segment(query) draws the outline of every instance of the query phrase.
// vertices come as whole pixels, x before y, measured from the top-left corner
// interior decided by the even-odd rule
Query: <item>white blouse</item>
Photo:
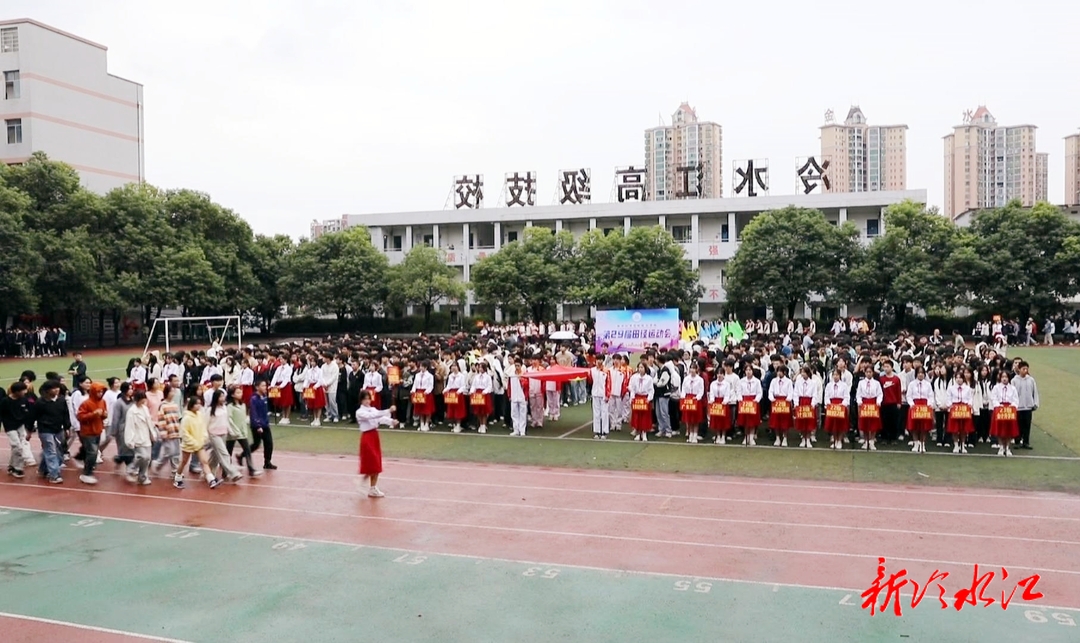
[[[448,374],[444,387],[444,391],[456,391],[464,395],[467,392],[466,379],[464,374],[460,372],[457,372]]]
[[[428,394],[432,393],[434,389],[434,378],[432,374],[425,369],[421,369],[414,377],[413,384],[411,391],[413,392],[422,391]]]
[[[775,401],[776,398],[782,397],[789,400],[794,396],[794,387],[792,381],[786,377],[778,377],[771,380],[768,395],[769,401]]]
[[[709,403],[711,404],[717,402],[725,403],[731,394],[731,387],[729,383],[726,379],[717,379],[710,384],[709,395]]]
[[[860,404],[864,399],[873,398],[876,405],[881,405],[883,398],[883,391],[879,382],[875,379],[867,379],[863,378],[859,383],[857,390],[857,400]]]
[[[389,426],[393,424],[393,419],[390,410],[380,410],[371,406],[361,405],[356,412],[356,417],[358,421],[361,433],[377,429],[380,424]]]
[[[644,396],[652,401],[655,391],[653,384],[653,379],[647,374],[643,375],[639,373],[636,373],[631,376],[629,384],[629,394],[633,397]]]
[[[755,401],[760,402],[762,398],[763,394],[761,383],[759,380],[753,377],[745,377],[740,380],[737,388],[739,397],[753,397]]]
[[[377,392],[381,392],[383,389],[383,383],[381,375],[378,371],[367,371],[364,376],[364,381],[363,388],[367,389],[371,389]]]
[[[486,394],[491,394],[493,385],[491,375],[487,373],[477,373],[472,380],[470,393],[480,392]]]
[[[291,384],[293,370],[291,364],[285,363],[277,368],[272,379],[271,387],[278,388]]]
[[[705,394],[704,381],[702,377],[698,375],[697,376],[690,374],[683,382],[681,389],[682,397],[693,397],[701,400]]]
[[[324,385],[321,367],[316,366],[305,369],[304,374],[304,384],[305,388],[322,388]]]
[[[913,379],[908,387],[907,394],[907,399],[909,406],[915,406],[917,400],[922,400],[929,405],[933,404],[934,395],[932,386],[928,380],[924,380]]]

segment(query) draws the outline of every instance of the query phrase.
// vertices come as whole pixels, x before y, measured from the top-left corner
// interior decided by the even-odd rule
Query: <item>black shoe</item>
[[[266,470],[277,470],[278,468],[277,466],[271,463],[265,463],[263,468]]]
[[[16,469],[13,467],[8,467],[8,474],[15,478],[20,479],[24,477],[24,473],[22,470]]]

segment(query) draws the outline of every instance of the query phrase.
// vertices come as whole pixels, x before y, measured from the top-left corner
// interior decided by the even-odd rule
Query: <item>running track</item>
[[[878,556],[885,556],[890,574],[903,567],[921,586],[934,570],[948,571],[948,596],[971,583],[973,566],[997,572],[986,596],[996,597],[1014,585],[999,582],[1000,568],[1007,568],[1011,582],[1038,573],[1044,598],[1030,605],[1036,608],[1080,609],[1080,498],[1061,494],[914,488],[558,469],[387,459],[380,485],[388,495],[380,500],[357,497],[355,458],[281,453],[276,459],[280,469],[258,478],[212,490],[189,477],[189,489],[177,492],[163,479],[148,487],[134,487],[102,464],[97,487],[79,484],[75,468],[66,467],[64,485],[47,485],[30,472],[25,480],[0,482],[0,506],[415,551],[420,552],[760,584],[825,589],[853,594],[847,600],[854,603],[875,578]],[[67,630],[62,625],[0,617],[0,628],[20,622],[14,633],[73,635],[88,641],[135,641],[120,632]],[[1024,606],[1018,592],[1010,608]],[[936,604],[936,592],[930,591],[926,602]]]

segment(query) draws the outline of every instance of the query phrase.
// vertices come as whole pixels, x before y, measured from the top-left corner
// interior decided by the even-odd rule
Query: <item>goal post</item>
[[[149,331],[144,349],[144,355],[148,353],[155,339],[155,332],[160,330],[163,335],[165,351],[170,352],[173,341],[189,339],[185,333],[185,326],[192,331],[190,339],[200,339],[204,334],[208,345],[212,345],[215,341],[220,343],[222,347],[230,347],[234,344],[238,351],[242,346],[242,320],[240,315],[224,315],[226,316],[179,317],[160,317],[155,319]]]

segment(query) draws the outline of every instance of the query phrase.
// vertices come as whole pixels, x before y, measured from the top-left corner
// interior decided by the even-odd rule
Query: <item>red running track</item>
[[[1080,609],[1080,498],[1061,494],[965,490],[556,469],[389,459],[380,485],[389,495],[377,501],[358,494],[355,458],[280,454],[276,459],[281,469],[257,478],[212,490],[188,476],[189,489],[175,491],[164,478],[145,488],[132,485],[103,464],[96,488],[78,483],[76,469],[65,468],[65,484],[53,486],[36,479],[0,483],[0,504],[7,506],[425,552],[751,582],[862,591],[874,580],[878,556],[886,556],[890,573],[902,568],[921,585],[934,570],[949,571],[948,592],[970,585],[975,562],[982,572],[1006,568],[1012,581],[1038,573],[1043,605]],[[996,580],[987,595],[997,597],[1003,585]]]
[[[3,634],[3,643],[36,643],[62,641],[78,641],[78,643],[144,643],[148,641],[156,641],[182,643],[175,640],[121,632],[104,628],[98,628],[43,619],[9,616],[0,614],[0,630]]]

